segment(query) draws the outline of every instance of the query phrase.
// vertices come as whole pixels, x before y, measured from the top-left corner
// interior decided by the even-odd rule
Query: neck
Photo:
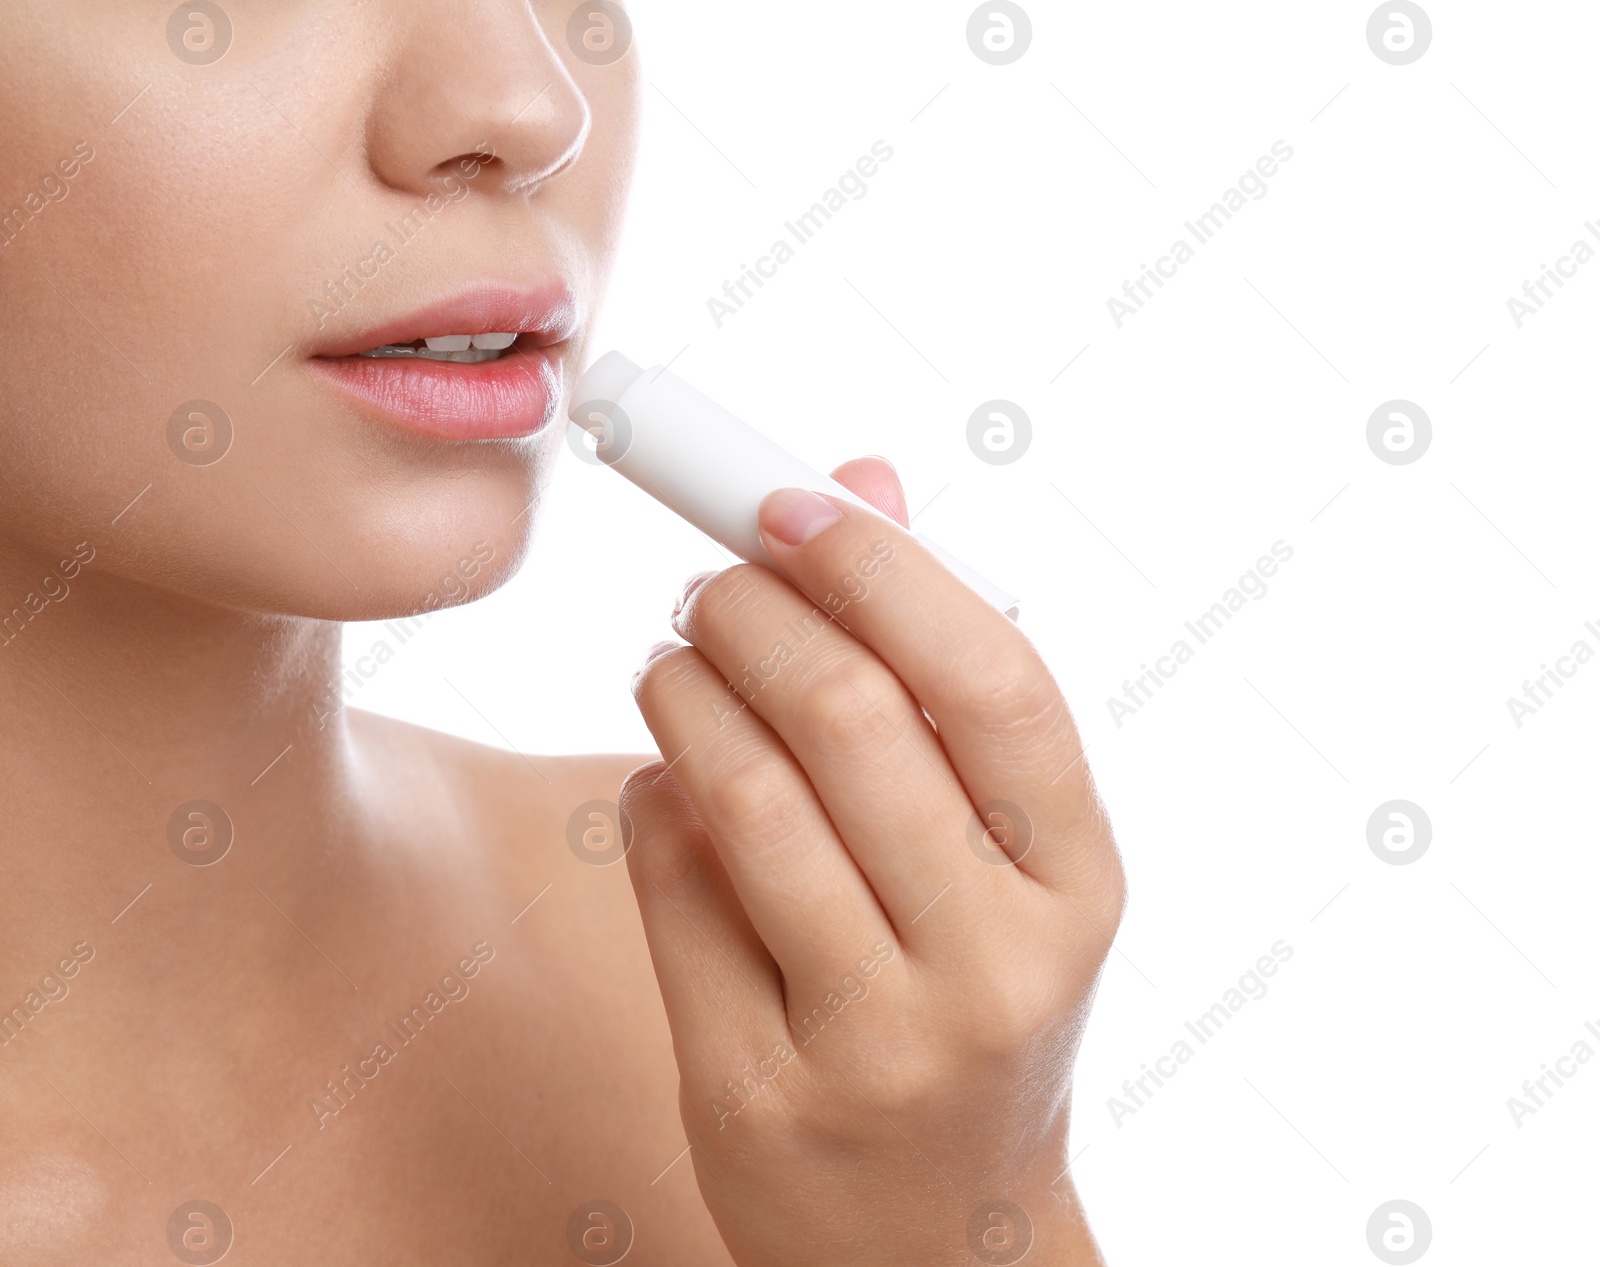
[[[86,547],[76,566],[8,548],[0,566],[0,800],[7,808],[0,844],[10,895],[4,904],[12,929],[1,941],[14,946],[59,925],[68,933],[92,921],[101,927],[146,886],[190,878],[222,823],[183,833],[201,822],[175,813],[189,802],[205,800],[223,808],[241,853],[228,860],[289,904],[303,897],[317,867],[304,865],[327,853],[327,837],[306,825],[333,823],[354,793],[349,741],[338,693],[340,626],[331,622],[245,613],[124,580],[99,569]],[[178,846],[168,846],[169,830],[176,820]]]

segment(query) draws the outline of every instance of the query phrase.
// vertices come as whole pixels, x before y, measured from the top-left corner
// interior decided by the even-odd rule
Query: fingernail
[[[675,619],[681,612],[691,595],[706,581],[718,574],[714,571],[705,571],[693,575],[687,580],[675,603],[672,614]]]
[[[774,492],[765,499],[761,508],[763,525],[774,537],[790,546],[801,547],[842,517],[842,513],[834,504],[815,492],[796,488],[784,488]]]

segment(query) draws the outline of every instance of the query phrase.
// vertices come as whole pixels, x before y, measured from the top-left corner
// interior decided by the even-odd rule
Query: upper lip
[[[312,355],[323,357],[348,356],[390,344],[402,344],[433,337],[501,332],[526,335],[535,346],[547,346],[564,341],[575,333],[580,323],[577,304],[565,282],[559,279],[535,285],[493,282],[470,285],[410,313],[347,334],[334,332],[315,346]]]

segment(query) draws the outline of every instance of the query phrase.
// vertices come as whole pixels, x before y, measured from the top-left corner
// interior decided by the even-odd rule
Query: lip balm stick
[[[744,560],[779,571],[759,540],[758,507],[767,494],[781,487],[797,487],[836,496],[883,518],[887,517],[841,484],[814,469],[662,367],[643,369],[614,350],[597,359],[575,385],[569,416],[574,426],[597,437],[596,457]],[[918,533],[915,538],[962,581],[1015,621],[1019,601]]]

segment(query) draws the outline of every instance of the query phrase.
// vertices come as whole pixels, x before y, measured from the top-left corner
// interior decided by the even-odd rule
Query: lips
[[[562,346],[579,329],[579,311],[568,287],[559,280],[531,288],[491,282],[472,287],[416,311],[362,329],[332,334],[313,348],[309,364],[337,390],[383,420],[438,439],[463,441],[523,437],[543,429],[555,416],[563,391]],[[470,363],[402,356],[370,357],[359,354],[390,345],[418,344],[430,338],[512,332],[518,337],[497,359]]]

